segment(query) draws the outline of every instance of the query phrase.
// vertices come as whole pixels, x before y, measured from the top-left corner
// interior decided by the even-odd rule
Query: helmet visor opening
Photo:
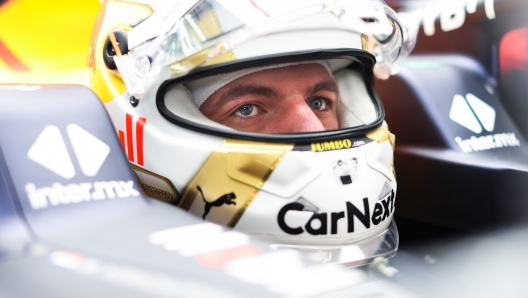
[[[383,121],[383,109],[374,91],[372,80],[372,66],[375,60],[369,53],[359,50],[353,51],[346,50],[340,51],[307,53],[278,57],[270,57],[233,63],[227,63],[201,69],[185,77],[166,82],[158,93],[158,108],[164,117],[174,123],[198,131],[229,137],[256,140],[261,139],[291,142],[297,140],[329,139],[341,136],[359,135],[378,127]]]

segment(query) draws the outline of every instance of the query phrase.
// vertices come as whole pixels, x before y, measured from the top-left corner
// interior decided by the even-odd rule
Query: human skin
[[[214,92],[200,107],[200,111],[207,117],[216,122],[240,131],[273,134],[311,132],[338,129],[338,122],[336,109],[338,94],[337,87],[331,75],[323,65],[311,63],[264,70],[250,74],[233,81]]]

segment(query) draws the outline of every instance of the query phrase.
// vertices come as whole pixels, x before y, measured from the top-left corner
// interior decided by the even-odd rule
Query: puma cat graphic
[[[226,194],[223,195],[214,201],[212,202],[208,202],[203,194],[202,190],[200,186],[197,186],[198,191],[201,193],[203,201],[205,202],[205,210],[203,216],[204,221],[206,216],[209,213],[211,208],[214,207],[219,207],[225,204],[231,205],[236,205],[236,202],[232,201],[232,200],[236,198],[236,196],[233,192]]]

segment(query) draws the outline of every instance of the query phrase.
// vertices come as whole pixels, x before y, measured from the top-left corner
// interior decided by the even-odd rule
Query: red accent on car
[[[519,29],[513,30],[505,34],[500,43],[499,50],[499,55],[501,72],[504,74],[510,73],[516,70],[528,74],[528,28],[521,28]]]

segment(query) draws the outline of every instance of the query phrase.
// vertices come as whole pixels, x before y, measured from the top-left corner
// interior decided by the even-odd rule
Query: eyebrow
[[[271,98],[275,97],[276,99],[280,95],[271,88],[265,86],[250,84],[245,84],[243,85],[233,86],[227,90],[218,102],[213,105],[212,109],[215,110],[220,109],[221,106],[226,103],[234,100],[240,97],[247,95],[259,95]]]
[[[218,109],[222,105],[237,98],[247,95],[259,95],[270,98],[277,98],[281,95],[271,88],[265,86],[250,84],[234,86],[227,90],[221,100],[214,105],[213,109]],[[320,91],[325,90],[333,92],[338,94],[338,88],[336,84],[333,80],[319,82],[312,86],[308,88],[305,92],[308,96],[316,93]]]
[[[309,88],[308,89],[306,93],[308,95],[314,94],[320,91],[324,90],[332,92],[338,94],[338,88],[336,84],[333,80],[330,80],[326,81],[320,82]]]
[[[241,97],[247,95],[259,95],[271,98],[272,97],[279,97],[279,94],[271,88],[264,86],[248,84],[246,85],[241,85],[232,87],[225,93],[227,97],[234,98]]]

